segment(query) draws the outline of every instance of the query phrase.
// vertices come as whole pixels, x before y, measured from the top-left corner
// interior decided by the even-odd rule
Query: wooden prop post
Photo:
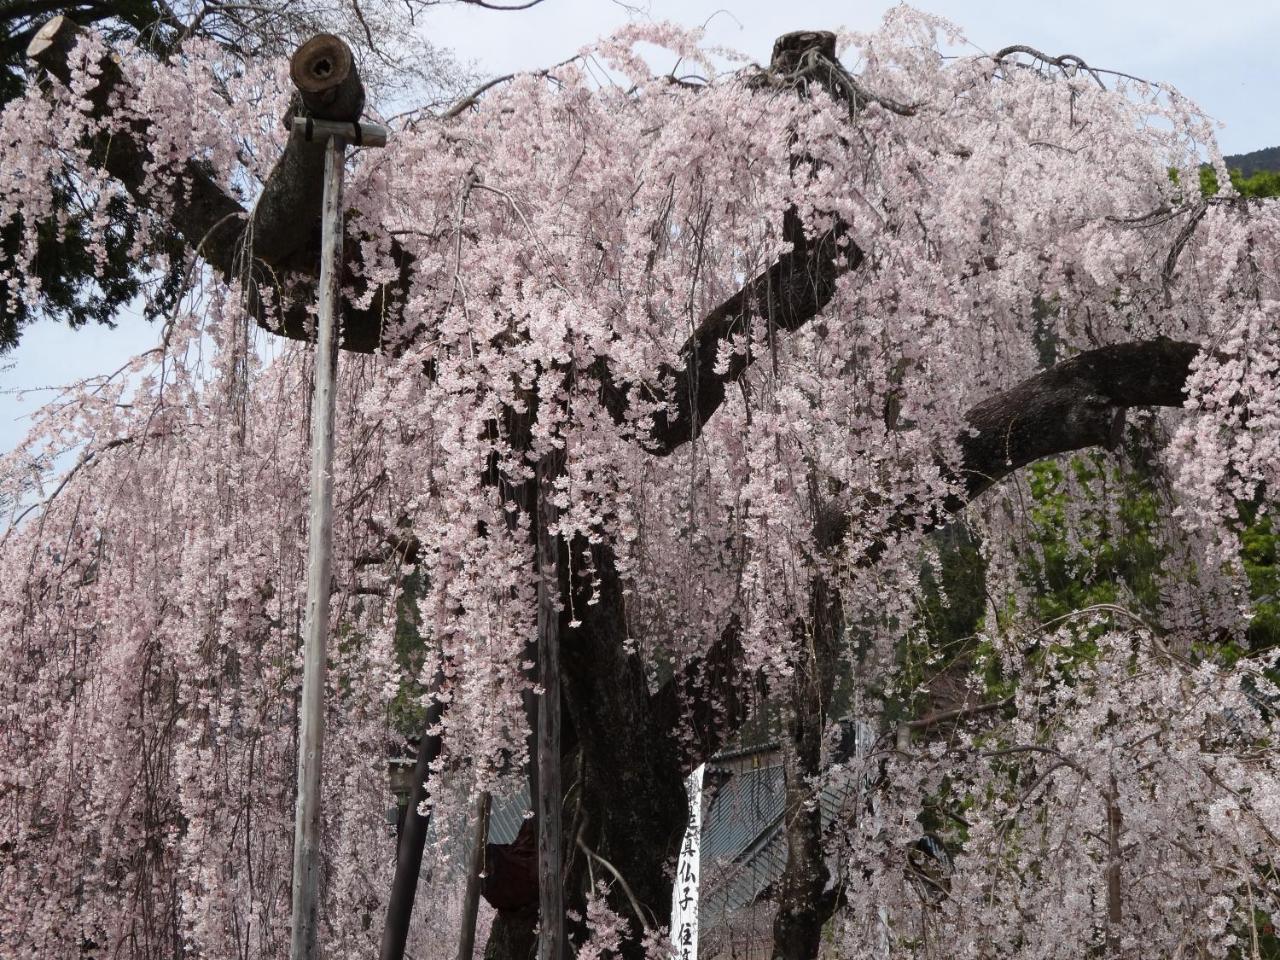
[[[485,864],[485,851],[491,807],[491,798],[488,791],[482,791],[476,802],[467,877],[463,905],[457,960],[473,960],[476,928],[482,881],[481,875]]]
[[[437,696],[444,683],[443,671],[437,671],[431,685],[431,698],[426,715],[423,734],[419,741],[409,806],[405,818],[404,828],[397,847],[397,861],[390,893],[380,950],[380,960],[403,960],[405,952],[430,819],[420,811],[428,795],[426,788],[431,766],[439,756],[442,744],[437,728],[443,715],[443,704]]]
[[[533,798],[538,825],[539,930],[537,960],[560,960],[567,956],[563,891],[563,856],[561,747],[560,730],[561,698],[559,648],[559,540],[551,531],[559,517],[554,501],[554,482],[562,466],[544,458],[537,466],[536,524],[538,669],[543,692],[537,712],[536,794]]]
[[[307,599],[304,635],[304,672],[300,711],[298,779],[292,890],[291,960],[316,960],[319,956],[318,918],[321,826],[320,799],[324,726],[324,701],[332,536],[332,471],[337,349],[336,332],[343,262],[343,184],[346,142],[350,140],[370,146],[386,144],[386,129],[357,121],[365,98],[347,46],[336,37],[321,35],[305,43],[294,55],[290,69],[303,103],[312,116],[294,118],[292,138],[324,141],[324,168],[321,219],[321,262],[312,418]]]

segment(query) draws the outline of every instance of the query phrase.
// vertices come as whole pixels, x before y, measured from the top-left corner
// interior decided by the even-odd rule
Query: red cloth
[[[485,875],[482,881],[481,891],[486,901],[499,911],[512,911],[521,909],[538,902],[537,845],[535,818],[529,818],[524,821],[513,842],[509,844],[485,844]]]

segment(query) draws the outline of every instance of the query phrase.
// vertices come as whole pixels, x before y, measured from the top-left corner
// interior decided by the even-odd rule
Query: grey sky
[[[920,0],[916,5],[955,21],[978,49],[992,50],[1017,41],[1054,53],[1072,52],[1092,64],[1172,83],[1226,125],[1218,136],[1226,154],[1280,145],[1280,116],[1270,103],[1279,77],[1280,1],[1268,0],[1073,0],[1069,3],[1034,0]],[[435,7],[421,25],[431,38],[491,74],[538,68],[566,59],[586,43],[637,16],[694,25],[708,23],[708,42],[736,48],[758,61],[767,61],[774,37],[790,30],[814,28],[872,29],[892,4],[879,0],[631,0],[626,6],[613,0],[548,0],[527,11],[502,13],[467,6]],[[129,356],[153,345],[158,331],[133,317],[122,317],[119,330],[88,329],[73,333],[46,322],[29,329],[18,350],[0,360],[0,451],[10,450],[27,430],[24,416],[41,394],[20,405],[12,390],[59,383],[116,369]]]

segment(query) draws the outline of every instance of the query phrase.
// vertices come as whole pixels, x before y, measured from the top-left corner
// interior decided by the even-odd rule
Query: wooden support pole
[[[443,704],[434,696],[427,710],[424,730],[419,743],[410,802],[397,851],[397,860],[380,949],[380,960],[404,960],[410,922],[415,901],[424,848],[431,819],[419,811],[429,795],[426,786],[432,765],[439,755],[442,746],[440,735],[430,733],[439,723],[443,715]],[[438,694],[444,682],[443,672],[439,672],[433,680],[431,694]]]
[[[557,512],[553,502],[555,473],[551,457],[544,457],[537,466],[537,514],[534,519],[537,533],[538,605],[537,613],[538,659],[542,698],[537,714],[537,793],[535,809],[538,821],[539,925],[538,960],[561,960],[565,955],[563,884],[562,793],[560,758],[560,706],[558,537],[550,531],[557,521]]]
[[[322,777],[325,710],[326,649],[329,614],[332,539],[333,445],[337,359],[337,333],[343,262],[345,136],[363,136],[363,127],[372,127],[370,139],[384,145],[386,130],[352,121],[336,124],[342,131],[324,130],[324,168],[321,216],[321,251],[314,384],[311,416],[312,428],[306,615],[304,629],[304,671],[300,710],[298,780],[292,884],[291,960],[318,960],[322,820],[320,790]],[[303,121],[307,138],[314,136],[315,125],[329,121]]]
[[[481,889],[481,874],[485,867],[485,848],[487,841],[491,799],[490,794],[486,790],[477,798],[462,915],[457,960],[473,960],[476,927]]]
[[[318,956],[318,918],[321,826],[320,797],[324,727],[324,698],[332,536],[332,481],[336,359],[336,316],[340,291],[343,210],[342,199],[345,144],[334,136],[326,145],[322,230],[322,256],[319,289],[319,314],[312,409],[312,447],[308,551],[308,583],[304,638],[304,672],[300,711],[299,760],[293,872],[291,960],[316,960]]]
[[[358,146],[375,147],[385,146],[389,130],[381,125],[364,122],[346,122],[323,120],[306,117],[295,117],[292,122],[292,131],[307,141],[316,140],[323,140],[333,137],[343,138]]]

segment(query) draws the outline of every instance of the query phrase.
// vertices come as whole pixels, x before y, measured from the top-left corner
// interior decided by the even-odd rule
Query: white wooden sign
[[[691,773],[687,783],[689,798],[689,818],[679,857],[673,895],[672,920],[671,927],[675,960],[696,960],[698,933],[698,898],[700,874],[700,852],[702,809],[702,788],[705,765],[701,765]]]

